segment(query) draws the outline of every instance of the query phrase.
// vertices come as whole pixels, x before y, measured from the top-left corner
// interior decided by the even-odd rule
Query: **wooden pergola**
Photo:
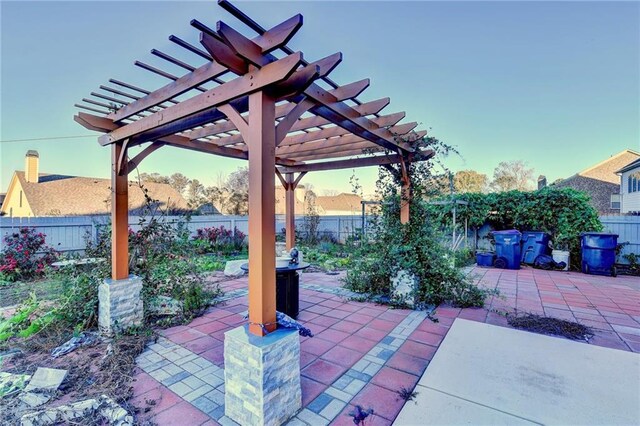
[[[415,130],[417,123],[400,123],[406,113],[381,113],[389,103],[388,97],[366,102],[357,99],[371,83],[366,79],[343,85],[336,84],[328,76],[342,60],[341,52],[310,62],[286,45],[301,28],[304,19],[297,15],[267,30],[225,0],[219,0],[219,4],[257,35],[251,39],[221,21],[213,29],[194,19],[190,25],[199,31],[200,47],[173,35],[168,39],[184,50],[187,55],[199,57],[203,65],[196,66],[155,49],[150,52],[161,60],[185,70],[179,77],[158,67],[137,61],[136,66],[170,81],[162,87],[151,91],[113,78],[76,107],[92,113],[80,112],[73,118],[86,128],[104,133],[99,139],[100,145],[112,147],[112,279],[117,280],[128,278],[128,174],[145,158],[162,147],[170,146],[249,161],[249,319],[251,332],[259,336],[275,328],[275,172],[286,191],[286,242],[289,249],[295,242],[295,189],[306,172],[398,164],[403,177],[401,219],[404,224],[409,220],[410,185],[407,168],[411,162],[429,159],[435,154],[429,150],[416,151],[409,142],[423,138],[427,132]]]

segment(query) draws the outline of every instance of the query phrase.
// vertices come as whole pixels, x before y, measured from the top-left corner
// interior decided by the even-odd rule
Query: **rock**
[[[413,307],[415,303],[415,292],[418,281],[417,277],[413,274],[405,270],[400,270],[391,280],[393,288],[393,295],[399,299],[407,303],[409,306]]]
[[[20,400],[31,408],[34,408],[44,404],[51,399],[51,395],[45,393],[31,392],[23,392],[19,397]]]
[[[241,265],[248,263],[248,259],[244,259],[242,260],[237,260],[227,261],[225,266],[224,275],[228,277],[238,277],[244,275],[245,271],[241,269]]]
[[[57,358],[64,355],[68,354],[76,349],[81,346],[88,346],[98,342],[99,338],[97,334],[89,332],[84,332],[79,335],[73,337],[66,342],[62,345],[54,349],[51,354],[52,358]]]
[[[167,315],[176,315],[182,313],[183,309],[182,302],[167,296],[160,295],[153,298],[150,301],[148,309],[152,315],[158,315],[162,316]]]
[[[49,390],[56,391],[66,376],[67,370],[39,367],[34,374],[25,390],[27,392],[35,390]]]

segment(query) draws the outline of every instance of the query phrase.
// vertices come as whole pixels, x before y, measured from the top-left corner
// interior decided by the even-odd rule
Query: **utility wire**
[[[23,142],[32,141],[49,140],[70,139],[77,138],[96,137],[96,135],[77,135],[73,136],[66,136],[50,137],[36,138],[20,139],[4,140],[0,140],[0,143],[8,143]]]

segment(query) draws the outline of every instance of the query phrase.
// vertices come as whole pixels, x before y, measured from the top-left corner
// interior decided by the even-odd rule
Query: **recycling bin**
[[[494,267],[504,269],[520,269],[521,251],[521,238],[522,234],[516,230],[506,230],[502,231],[494,231],[493,234],[495,240],[496,252],[496,257],[494,261]]]

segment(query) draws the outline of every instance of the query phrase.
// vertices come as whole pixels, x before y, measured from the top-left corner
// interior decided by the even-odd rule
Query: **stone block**
[[[241,269],[241,266],[246,263],[248,263],[248,259],[241,260],[234,260],[226,262],[224,271],[224,275],[230,277],[236,277],[244,275],[245,271]]]
[[[225,333],[224,353],[225,365],[225,416],[242,425],[281,425],[295,415],[301,407],[300,364],[300,343],[297,330],[287,329],[279,329],[263,337],[255,336],[248,332],[248,326],[241,326]]]
[[[98,286],[99,310],[99,324],[100,332],[107,335],[111,335],[124,330],[130,327],[142,324],[144,319],[143,304],[141,296],[142,286],[142,278],[131,275],[126,279],[118,280],[106,279]]]

